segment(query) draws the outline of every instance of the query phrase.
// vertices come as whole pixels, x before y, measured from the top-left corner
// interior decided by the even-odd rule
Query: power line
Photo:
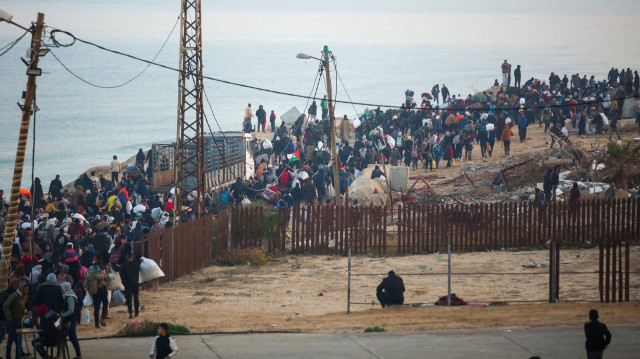
[[[598,100],[586,101],[576,104],[537,105],[529,106],[513,106],[501,108],[490,108],[486,107],[478,108],[466,108],[462,111],[482,111],[486,112],[491,111],[507,111],[536,109],[559,108],[573,106],[580,106],[615,101],[624,100],[628,98],[640,99],[640,96],[629,96],[625,97],[606,100]],[[112,53],[126,57],[175,72],[180,72],[179,69],[135,56],[130,54],[108,48],[98,44],[79,38],[68,32],[60,30],[58,31],[68,35],[73,38],[73,42],[77,41],[97,48]],[[316,100],[322,100],[321,98],[311,97],[304,95],[270,89],[239,83],[203,75],[202,78],[213,81],[239,87],[286,96],[300,98]],[[364,106],[373,108],[377,107],[394,109],[401,108],[401,106],[395,105],[367,103],[363,102],[345,101],[334,101],[338,103]],[[195,76],[198,75],[190,71],[184,71],[186,74]],[[452,108],[453,111],[461,111]],[[72,45],[66,44],[63,47]]]
[[[65,70],[78,79],[83,82],[94,87],[105,89],[112,89],[122,87],[132,82],[138,78],[144,73],[146,72],[162,51],[178,25],[180,17],[178,17],[171,31],[153,58],[143,70],[130,79],[118,85],[99,85],[83,78],[74,72],[59,59],[51,49],[51,47],[67,47],[71,46],[75,43],[75,37],[70,33],[56,29],[50,32],[50,37],[53,43],[53,44],[42,43],[45,47],[50,48],[50,52],[57,61]],[[59,32],[67,34],[74,39],[73,43],[67,44],[62,44],[55,39],[55,33]]]
[[[29,32],[29,30],[26,31],[20,36],[15,40],[0,48],[0,51],[2,51],[2,53],[0,53],[0,56],[2,56],[9,52],[12,48],[22,40]]]

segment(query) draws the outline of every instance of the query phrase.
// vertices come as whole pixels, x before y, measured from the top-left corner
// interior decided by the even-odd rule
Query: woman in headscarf
[[[75,359],[82,359],[79,343],[76,330],[78,314],[80,306],[77,296],[72,289],[72,285],[68,282],[63,282],[61,285],[64,300],[66,304],[66,310],[61,315],[63,322],[69,324],[67,331],[68,337],[74,348],[76,355]]]

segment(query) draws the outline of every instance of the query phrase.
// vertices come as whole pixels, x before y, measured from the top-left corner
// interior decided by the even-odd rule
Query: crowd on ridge
[[[269,117],[273,137],[262,142],[257,153],[255,174],[249,179],[239,179],[230,187],[217,190],[205,197],[205,208],[210,212],[256,200],[266,200],[276,207],[290,208],[298,203],[324,203],[332,198],[333,190],[343,195],[353,180],[369,165],[376,165],[371,178],[383,177],[382,164],[423,167],[431,171],[444,167],[456,166],[456,162],[497,155],[508,156],[517,132],[519,142],[527,142],[527,128],[538,125],[551,134],[552,142],[565,140],[570,136],[569,127],[580,136],[602,133],[607,129],[620,140],[617,126],[624,99],[638,96],[639,82],[637,71],[611,69],[606,80],[572,74],[571,79],[551,73],[548,82],[530,78],[521,85],[522,68],[518,65],[514,72],[514,87],[510,87],[511,67],[506,60],[502,67],[502,87],[496,78],[495,92],[488,91],[465,97],[453,95],[445,84],[435,86],[418,97],[408,88],[398,109],[367,109],[354,122],[345,116],[339,120],[338,157],[339,184],[334,182],[330,150],[332,141],[326,95],[319,105],[314,101],[292,126],[277,125],[275,111]],[[16,331],[22,324],[20,310],[30,309],[34,317],[60,316],[67,323],[69,338],[76,350],[77,357],[81,357],[75,331],[84,298],[90,295],[94,304],[94,323],[97,328],[105,326],[108,315],[106,294],[111,271],[120,271],[130,317],[139,313],[137,273],[140,258],[146,254],[144,240],[147,235],[173,225],[175,207],[192,203],[174,203],[175,188],[167,193],[156,193],[145,178],[145,163],[150,159],[140,150],[136,157],[135,171],[123,173],[121,164],[115,155],[111,163],[111,178],[84,174],[77,179],[71,191],[64,189],[59,175],[52,180],[46,194],[38,177],[31,189],[21,194],[16,238],[11,255],[11,277],[6,290],[0,296],[0,305],[4,297],[4,325],[0,324],[0,341],[6,328],[9,335],[6,358],[14,344],[20,349]],[[254,131],[252,106],[248,104],[242,128],[247,132]],[[261,104],[255,115],[259,130],[266,132],[266,112]],[[1,228],[3,232],[8,206],[0,189]],[[499,142],[503,143],[503,154],[495,151]],[[640,125],[640,110],[636,110],[636,124]]]

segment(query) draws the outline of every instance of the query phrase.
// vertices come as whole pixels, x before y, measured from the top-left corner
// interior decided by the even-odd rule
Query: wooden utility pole
[[[340,195],[339,176],[338,168],[337,145],[336,131],[334,110],[334,106],[332,98],[332,87],[330,73],[330,59],[328,46],[325,45],[323,49],[325,73],[326,73],[326,86],[328,101],[328,106],[331,130],[331,139],[332,143],[331,154],[333,158],[333,168],[334,182],[335,202],[336,206],[339,202]]]
[[[9,206],[2,245],[2,263],[0,263],[0,283],[7,283],[10,269],[10,257],[13,245],[16,235],[17,215],[19,203],[21,182],[23,173],[23,168],[32,111],[32,106],[36,91],[36,75],[29,75],[27,85],[24,104],[22,111],[22,117],[16,154]],[[30,68],[37,68],[44,22],[44,13],[38,13],[36,24],[32,34],[31,49],[31,56]]]

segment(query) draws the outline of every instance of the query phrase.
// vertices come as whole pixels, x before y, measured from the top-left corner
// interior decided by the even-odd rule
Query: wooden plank
[[[404,227],[403,222],[404,218],[403,211],[403,206],[399,205],[398,204],[397,217],[397,252],[399,255],[403,254],[402,247],[404,232]]]
[[[383,237],[383,255],[386,256],[387,254],[387,239],[386,235],[387,231],[387,220],[386,222],[387,214],[387,206],[384,206],[383,215],[383,229],[382,233]],[[388,207],[392,210],[393,210],[393,206],[391,205]]]
[[[629,303],[630,281],[630,253],[629,255],[630,247],[630,241],[626,239],[625,244],[625,266],[624,264],[625,272],[625,281],[624,300]]]
[[[611,257],[610,252],[610,240],[606,238],[605,243],[605,302],[608,303],[610,302],[610,262]]]

